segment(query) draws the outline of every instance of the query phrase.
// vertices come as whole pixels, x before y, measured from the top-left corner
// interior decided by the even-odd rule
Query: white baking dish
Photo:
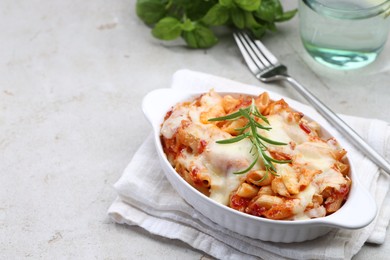
[[[178,193],[191,205],[197,210],[217,224],[240,234],[256,239],[267,241],[291,243],[292,242],[299,242],[316,238],[327,233],[334,228],[353,229],[363,228],[373,220],[376,214],[376,206],[375,202],[371,196],[360,183],[354,168],[350,163],[350,177],[352,180],[352,186],[347,200],[343,206],[336,212],[331,215],[325,217],[306,220],[282,221],[284,220],[273,220],[262,218],[239,212],[212,200],[198,191],[186,182],[173,168],[165,156],[160,140],[160,128],[166,113],[169,109],[179,102],[191,100],[201,93],[185,92],[173,89],[159,89],[151,92],[143,99],[143,111],[153,128],[154,134],[154,141],[162,168],[167,178]],[[238,94],[259,95],[261,91],[244,91],[246,92],[228,93],[220,93],[223,94]],[[295,101],[293,105],[288,102],[291,107],[298,111],[302,111],[304,107]],[[328,128],[326,129],[322,128],[322,133],[326,135],[333,136],[335,130]],[[270,92],[271,99],[277,99],[280,97],[274,98]],[[315,118],[309,117],[313,120],[319,122]],[[341,146],[345,146],[340,141]]]

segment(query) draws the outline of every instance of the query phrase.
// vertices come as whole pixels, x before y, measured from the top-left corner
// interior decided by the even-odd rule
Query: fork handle
[[[345,122],[323,103],[316,97],[306,88],[290,76],[286,76],[282,78],[289,82],[295,89],[298,92],[327,120],[340,132],[347,138],[368,157],[380,167],[390,176],[390,165],[388,161],[377,152],[369,145],[349,126]]]

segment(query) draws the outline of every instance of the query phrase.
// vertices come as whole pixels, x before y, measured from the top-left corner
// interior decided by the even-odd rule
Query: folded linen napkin
[[[387,195],[390,183],[390,178],[384,174],[380,174],[378,167],[353,147],[345,147],[358,172],[359,178],[375,198],[378,209],[378,214],[375,220],[365,228],[357,230],[334,230],[326,235],[314,240],[299,243],[285,244],[266,242],[249,238],[238,234],[217,225],[198,212],[183,200],[176,192],[165,177],[158,160],[150,160],[157,157],[153,142],[152,136],[149,136],[137,151],[121,177],[114,186],[118,193],[118,197],[112,204],[108,211],[109,216],[116,222],[122,224],[137,225],[154,234],[173,239],[179,239],[193,247],[217,258],[230,259],[284,259],[349,259],[359,251],[365,242],[381,244],[385,241],[386,230],[390,217],[390,201]],[[261,93],[264,89],[246,85],[226,79],[202,73],[186,70],[182,70],[175,73],[173,77],[172,88],[200,91],[207,91],[212,88],[218,91],[232,91],[247,88],[255,88]],[[390,157],[390,128],[387,123],[379,120],[342,116],[352,127],[380,153]],[[321,119],[317,121],[321,124],[328,124]],[[288,103],[296,101],[287,99]],[[340,141],[342,136],[336,136]]]

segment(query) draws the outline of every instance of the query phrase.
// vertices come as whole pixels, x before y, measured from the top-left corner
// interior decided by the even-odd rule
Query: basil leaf
[[[236,7],[235,7],[230,10],[230,14],[233,24],[239,29],[244,29],[245,27],[245,17],[244,12],[243,10]]]
[[[245,12],[244,14],[245,20],[245,24],[247,28],[257,28],[262,26],[255,20],[255,19],[252,13],[250,12]]]
[[[284,14],[278,15],[275,17],[275,21],[280,22],[286,21],[292,19],[294,17],[298,10],[296,9],[289,11],[282,13]]]
[[[178,38],[182,32],[181,25],[180,21],[175,18],[171,17],[165,17],[158,22],[152,30],[152,32],[153,36],[159,39],[166,40],[172,40]]]
[[[137,0],[136,7],[136,13],[140,19],[146,23],[147,24],[153,24],[157,22],[162,18],[165,16],[166,12],[164,4],[162,4],[160,0]]]
[[[261,2],[261,0],[234,0],[234,1],[237,5],[238,6],[242,9],[246,11],[253,11],[257,10],[260,6]]]
[[[214,45],[218,42],[217,38],[211,30],[203,25],[197,24],[194,30],[187,32],[188,31],[183,31],[182,35],[188,46],[192,48],[208,48]]]
[[[191,19],[193,21],[197,21],[199,20],[206,15],[209,10],[218,2],[214,0],[198,0],[194,1],[186,0],[185,5],[185,10],[187,18]]]
[[[274,22],[282,22],[290,19],[297,13],[296,9],[284,13],[280,0],[136,0],[136,14],[145,23],[154,26],[152,33],[156,38],[164,40],[171,40],[175,39],[181,35],[190,47],[195,48],[206,48],[212,46],[217,43],[217,39],[210,27],[221,25],[241,29],[247,29],[251,31],[254,37],[259,38],[268,30],[275,31],[276,29]]]
[[[283,8],[279,0],[264,0],[264,4],[269,6],[273,6],[274,11],[276,15],[279,15],[283,13]]]
[[[195,25],[190,19],[186,19],[184,23],[182,23],[181,28],[184,31],[191,31],[195,29]]]
[[[277,28],[275,24],[276,23],[268,23],[266,27],[267,29],[273,32],[277,32]]]
[[[279,0],[263,0],[263,1],[259,9],[255,11],[255,16],[260,19],[264,21],[270,22],[274,22],[276,16],[281,15],[283,14],[283,10]]]
[[[215,26],[222,25],[226,23],[229,18],[229,12],[227,8],[226,7],[219,4],[216,4],[211,8],[203,18],[202,20],[205,24]]]
[[[226,7],[232,7],[233,5],[233,0],[219,0],[219,4]]]
[[[252,34],[255,38],[260,39],[266,32],[266,28],[262,26],[263,27],[251,28],[250,29],[250,30]]]

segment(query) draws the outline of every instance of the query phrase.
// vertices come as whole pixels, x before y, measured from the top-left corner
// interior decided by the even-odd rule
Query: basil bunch
[[[137,0],[136,7],[136,12],[139,18],[152,27],[152,35],[157,38],[163,40],[173,40],[181,36],[190,48],[208,48],[216,44],[218,40],[211,28],[214,26],[228,26],[233,28],[249,30],[255,38],[260,38],[267,30],[276,31],[275,22],[282,22],[291,19],[297,13],[296,9],[285,12],[279,0]]]

